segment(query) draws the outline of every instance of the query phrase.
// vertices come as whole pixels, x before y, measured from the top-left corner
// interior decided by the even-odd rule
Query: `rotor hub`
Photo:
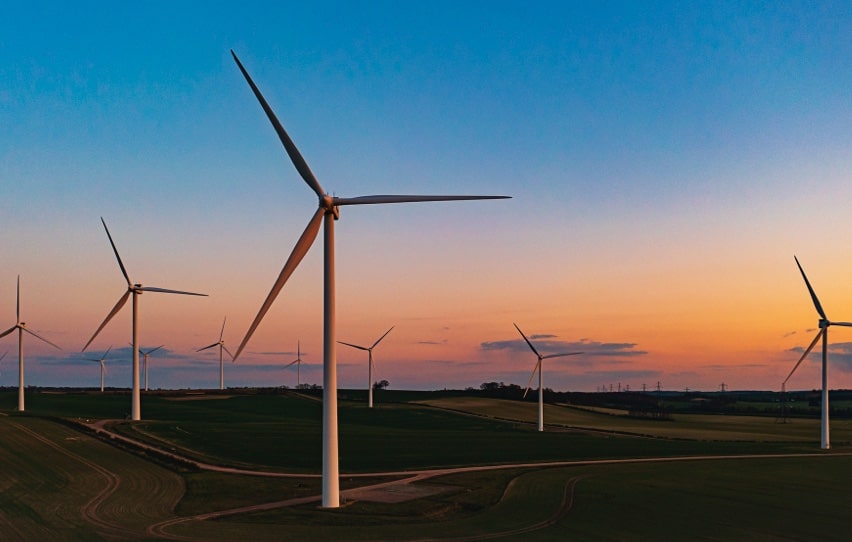
[[[824,329],[828,328],[831,324],[830,320],[824,319],[820,319],[819,323],[819,327],[820,329]]]

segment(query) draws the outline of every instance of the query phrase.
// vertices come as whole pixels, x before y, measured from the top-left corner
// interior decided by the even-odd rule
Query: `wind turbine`
[[[232,56],[274,128],[287,153],[299,174],[318,197],[319,206],[298,241],[238,349],[235,358],[239,356],[241,352],[288,279],[310,248],[318,233],[320,225],[324,224],[324,321],[323,362],[323,429],[322,506],[329,508],[339,507],[339,487],[337,410],[336,338],[335,334],[334,223],[339,217],[339,206],[440,201],[490,199],[503,199],[507,196],[437,196],[377,195],[346,198],[331,196],[325,192],[302,156],[236,55],[232,50]]]
[[[21,321],[20,316],[20,275],[17,278],[16,303],[16,324],[7,330],[0,334],[0,338],[5,337],[17,329],[18,331],[18,354],[19,382],[18,405],[18,411],[22,412],[25,410],[24,391],[24,368],[23,345],[23,333],[26,332],[60,350],[60,347],[30,330],[26,327],[26,323]]]
[[[132,393],[131,420],[136,421],[141,420],[141,409],[139,375],[139,353],[138,320],[138,297],[144,292],[152,292],[199,296],[207,296],[203,294],[154,287],[150,287],[132,283],[111,236],[104,219],[100,217],[121,271],[127,283],[127,289],[83,348],[83,352],[87,348],[107,324],[123,307],[126,303],[128,298],[132,295],[132,344],[133,348],[132,363]]]
[[[111,349],[111,345],[101,358],[85,358],[86,360],[100,363],[100,390],[102,394],[104,391],[105,361]]]
[[[225,317],[220,333],[219,341],[199,349],[198,348],[197,353],[219,345],[219,355],[220,375],[219,381],[220,385],[219,389],[224,391],[224,375],[223,354],[223,350],[231,357],[233,362],[234,358],[233,354],[224,346],[223,336],[226,319]]]
[[[354,348],[368,352],[368,408],[373,408],[373,380],[372,373],[374,366],[372,351],[390,332],[395,326],[392,326],[388,331],[377,340],[370,347],[366,347],[349,343],[338,341],[341,344]]]
[[[537,357],[538,361],[532,373],[523,397],[525,398],[530,388],[533,379],[537,371],[539,376],[538,389],[539,393],[538,410],[538,431],[544,431],[543,414],[543,388],[542,365],[542,360],[551,358],[578,355],[584,352],[577,352],[550,354],[543,356],[538,352],[531,342],[515,323],[514,325],[530,348]]]
[[[285,368],[289,367],[296,363],[297,366],[297,390],[300,386],[300,366],[301,362],[300,343],[301,342],[297,341],[297,358],[291,362],[286,365]]]
[[[148,356],[157,350],[163,347],[165,345],[161,345],[146,352],[140,348],[139,351],[143,356],[143,360],[142,367],[144,375],[144,390],[149,392],[148,377]]]
[[[807,357],[818,341],[822,337],[822,394],[821,417],[821,449],[830,449],[829,406],[828,373],[828,328],[833,325],[848,327],[852,327],[852,322],[837,322],[829,320],[819,301],[817,296],[797,258],[794,256],[797,265],[807,287],[816,310],[820,318],[818,323],[819,331],[782,384],[782,388],[786,389],[786,383],[795,372],[803,360]]]

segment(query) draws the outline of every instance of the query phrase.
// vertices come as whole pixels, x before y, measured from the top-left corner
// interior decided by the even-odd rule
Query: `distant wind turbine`
[[[297,365],[297,390],[300,386],[300,368],[301,362],[300,343],[301,342],[297,341],[297,358],[291,362],[286,365],[285,368],[289,367],[295,364]]]
[[[372,344],[372,346],[368,347],[352,344],[341,341],[338,342],[347,346],[368,352],[368,408],[373,408],[373,380],[372,373],[374,366],[372,351],[390,332],[395,326],[392,326],[388,331]]]
[[[542,365],[542,360],[551,358],[579,355],[584,352],[576,352],[552,354],[543,356],[538,352],[531,342],[515,323],[513,324],[538,359],[537,363],[532,373],[523,397],[525,398],[529,390],[534,377],[537,371],[539,376],[538,389],[539,393],[538,410],[538,431],[544,431],[543,412],[543,388]]]
[[[830,449],[829,404],[828,373],[828,330],[830,326],[852,327],[852,322],[837,322],[829,320],[819,301],[817,296],[797,258],[793,256],[806,285],[819,318],[819,331],[782,384],[782,389],[786,389],[786,383],[790,379],[804,359],[807,357],[818,341],[822,337],[822,394],[821,417],[821,449]]]
[[[159,346],[147,351],[139,349],[139,353],[143,356],[142,365],[142,371],[144,375],[144,390],[149,392],[148,375],[148,358],[150,354],[163,347],[164,345]]]
[[[223,324],[220,333],[219,341],[196,350],[199,352],[218,346],[219,348],[219,366],[220,370],[219,379],[219,390],[224,390],[224,374],[223,351],[228,353],[233,362],[234,358],[233,354],[226,347],[223,340],[223,336],[226,319],[226,316],[223,320]]]
[[[334,223],[339,217],[339,206],[357,205],[487,199],[503,199],[507,196],[438,196],[378,195],[347,198],[331,196],[325,192],[304,159],[251,78],[233,51],[231,51],[233,57],[276,132],[298,173],[318,197],[319,205],[290,255],[266,299],[248,330],[236,353],[238,357],[292,273],[301,261],[315,240],[321,224],[324,226],[324,301],[323,384],[323,414],[322,507],[335,508],[339,506],[339,490],[337,402],[336,343],[335,332]]]
[[[139,372],[139,349],[140,343],[138,335],[138,297],[144,292],[152,292],[199,296],[207,296],[203,294],[152,287],[147,287],[140,284],[133,284],[120,257],[104,219],[100,218],[105,230],[121,271],[127,283],[127,289],[83,348],[84,352],[100,332],[107,324],[123,307],[126,303],[128,298],[132,295],[132,344],[133,348],[132,363],[132,393],[131,420],[136,421],[141,420],[141,410]]]
[[[112,346],[110,346],[103,355],[102,357],[98,358],[84,358],[88,361],[96,362],[100,364],[100,390],[102,394],[104,391],[104,378],[106,369],[105,368],[105,362],[108,355],[111,350]]]
[[[19,378],[18,411],[22,412],[25,410],[24,391],[24,367],[23,344],[23,334],[25,331],[30,334],[48,344],[60,350],[60,347],[30,330],[26,328],[26,323],[21,321],[20,316],[20,275],[17,279],[16,302],[16,324],[7,330],[0,334],[0,338],[5,337],[17,329],[18,331],[18,358]]]

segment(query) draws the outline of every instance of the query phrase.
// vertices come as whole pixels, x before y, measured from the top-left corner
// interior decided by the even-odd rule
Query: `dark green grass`
[[[852,493],[846,482],[852,478],[852,458],[829,452],[820,457],[793,459],[748,459],[511,470],[451,475],[418,483],[444,486],[444,492],[404,503],[355,502],[339,510],[319,510],[315,504],[175,526],[174,531],[210,540],[280,540],[283,524],[290,538],[308,540],[399,540],[466,536],[513,531],[554,518],[555,524],[504,539],[517,540],[845,540],[852,514],[845,505]],[[708,441],[642,438],[577,431],[537,433],[532,425],[497,421],[418,405],[382,403],[370,411],[361,402],[340,401],[341,467],[344,472],[386,471],[442,466],[530,461],[753,453],[818,452],[814,443]],[[141,430],[222,462],[266,469],[319,472],[321,403],[289,393],[181,401],[158,396],[143,397],[144,422],[123,425],[130,432]],[[68,510],[75,511],[101,482],[67,474],[74,466],[57,470],[68,461],[45,453],[30,453],[24,445],[12,448],[8,439],[0,449],[5,466],[21,466],[31,479],[15,480],[16,493],[5,492],[2,511],[20,517],[35,539],[47,539],[45,533],[71,533],[63,517],[44,514],[53,503],[66,501]],[[318,493],[317,479],[274,479],[200,472],[183,474],[187,493],[176,509],[179,515],[191,515]],[[48,422],[30,416],[95,417],[116,418],[112,413],[128,406],[129,395],[71,395],[28,393],[28,415],[11,415],[5,420],[32,423],[69,445],[80,445],[69,428],[56,429]],[[141,531],[155,517],[169,517],[162,508],[144,515],[124,512],[139,505],[135,496],[155,474],[164,486],[173,475],[113,447],[91,442],[93,458],[115,470],[125,469],[132,491],[119,494],[103,510]],[[567,515],[556,517],[567,481],[579,476],[574,507]],[[14,404],[14,394],[0,394],[0,405]],[[343,476],[343,487],[367,482]]]
[[[427,483],[446,487],[445,493],[401,504],[355,503],[334,511],[321,510],[309,505],[185,525],[177,531],[182,533],[232,535],[251,532],[256,540],[275,540],[283,527],[292,539],[331,540],[395,540],[450,539],[490,533],[501,540],[520,541],[644,541],[648,540],[805,541],[847,541],[852,511],[846,504],[851,494],[847,482],[852,474],[852,457],[829,456],[813,458],[724,460],[500,471],[495,473],[458,474],[432,479]],[[572,507],[559,510],[566,484],[576,478]]]
[[[381,404],[370,410],[364,404],[341,401],[339,410],[340,430],[340,463],[342,472],[365,472],[407,470],[439,467],[522,462],[706,454],[729,454],[815,451],[812,443],[768,443],[655,439],[574,431],[550,431],[538,433],[531,424],[518,424],[405,403]],[[144,396],[142,422],[123,425],[121,431],[132,435],[157,437],[201,460],[243,467],[317,474],[321,468],[321,402],[295,394],[264,395],[239,395],[223,398],[180,400],[159,396]],[[73,417],[93,417],[125,407],[130,396],[88,394],[35,394],[29,396],[28,411],[37,414]],[[601,416],[603,422],[612,417]]]

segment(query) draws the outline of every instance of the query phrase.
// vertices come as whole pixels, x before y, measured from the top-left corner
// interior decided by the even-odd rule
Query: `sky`
[[[243,3],[205,2],[6,2],[0,27],[0,331],[15,324],[15,279],[20,274],[22,321],[63,350],[25,337],[26,382],[38,386],[99,386],[98,357],[112,345],[105,385],[130,386],[130,304],[108,324],[85,353],[82,348],[127,288],[99,219],[104,217],[133,283],[210,294],[203,298],[146,293],[139,299],[142,347],[166,345],[149,359],[151,388],[218,387],[217,350],[195,351],[217,340],[225,317],[224,343],[234,352],[316,207],[316,197],[297,173],[229,52],[237,53],[326,191],[339,197],[378,194],[487,194],[512,196],[509,200],[344,207],[336,226],[338,340],[368,345],[396,326],[375,351],[378,378],[396,389],[458,389],[493,381],[525,385],[537,360],[511,324],[517,323],[543,354],[582,350],[584,355],[544,360],[544,386],[566,391],[595,391],[600,388],[694,390],[778,389],[816,332],[818,317],[793,259],[797,254],[830,319],[852,320],[852,63],[852,6],[847,2],[379,2]],[[322,383],[322,235],[284,288],[238,361],[225,367],[226,386],[296,385],[296,367],[284,368],[302,348],[302,382]],[[852,388],[852,330],[833,326],[829,335],[831,388]],[[368,379],[365,352],[338,348],[339,387],[365,387]],[[16,333],[0,340],[0,387],[17,384]],[[813,353],[791,379],[787,389],[819,388],[819,357]]]

